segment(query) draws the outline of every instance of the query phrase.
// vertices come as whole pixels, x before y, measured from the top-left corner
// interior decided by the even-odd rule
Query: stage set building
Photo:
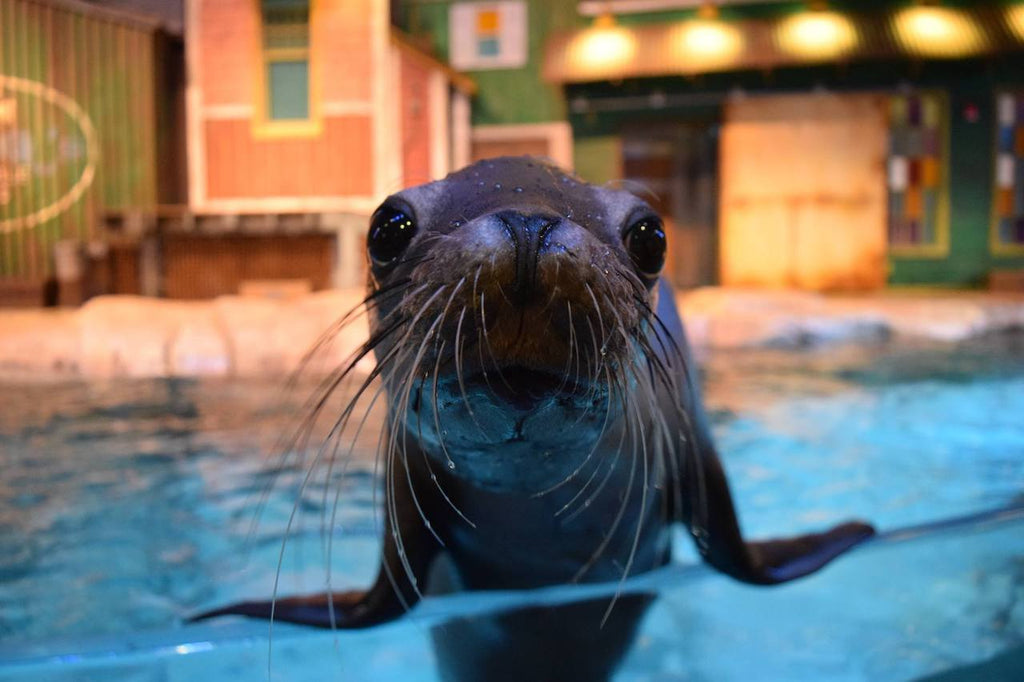
[[[590,181],[618,183],[649,198],[666,215],[671,241],[670,276],[681,286],[712,284],[868,291],[901,285],[1024,289],[1024,2],[883,0],[784,2],[673,0],[487,1],[415,0],[109,0],[0,0],[0,300],[7,303],[74,302],[103,291],[200,298],[247,291],[275,294],[361,284],[365,276],[362,242],[368,215],[383,197],[403,186],[429,181],[480,157],[523,153],[545,155]]]

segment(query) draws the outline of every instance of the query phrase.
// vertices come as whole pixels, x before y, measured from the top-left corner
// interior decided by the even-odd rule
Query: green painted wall
[[[90,7],[14,0],[0,0],[0,75],[20,80],[0,82],[0,98],[15,102],[16,120],[0,125],[0,163],[5,164],[8,178],[13,167],[22,179],[6,186],[0,209],[0,231],[0,275],[37,280],[51,273],[53,245],[63,239],[85,240],[95,236],[95,223],[104,210],[154,206],[156,199],[155,109],[154,89],[155,65],[154,44],[155,26]],[[64,201],[88,165],[83,121],[95,128],[97,158],[94,179],[88,190],[69,206]],[[60,210],[39,224],[26,227],[19,220],[58,205]],[[52,103],[53,98],[65,97],[77,104],[78,110]],[[39,94],[44,86],[48,95]]]
[[[621,141],[618,135],[576,137],[574,141],[574,169],[578,175],[589,182],[597,184],[604,184],[621,178]]]
[[[529,48],[527,65],[521,69],[473,71],[468,73],[479,86],[478,96],[474,100],[473,125],[532,123],[566,120],[566,101],[561,87],[543,82],[541,75],[544,41],[551,32],[569,30],[585,25],[589,22],[577,14],[575,2],[564,0],[527,0]],[[448,59],[448,9],[452,2],[441,2],[425,4],[413,2],[406,6],[403,29],[415,36],[428,38],[436,54],[444,59]]]

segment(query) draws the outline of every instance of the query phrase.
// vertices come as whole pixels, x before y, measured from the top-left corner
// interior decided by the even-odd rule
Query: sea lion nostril
[[[526,215],[517,211],[502,211],[495,215],[515,249],[515,278],[511,288],[512,299],[515,303],[524,304],[534,296],[537,288],[536,283],[538,260],[547,247],[550,234],[560,221],[558,217],[545,213]]]

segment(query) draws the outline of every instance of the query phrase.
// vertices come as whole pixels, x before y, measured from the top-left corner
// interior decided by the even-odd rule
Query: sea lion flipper
[[[713,448],[707,448],[701,455],[703,490],[692,493],[703,498],[704,502],[696,507],[687,504],[682,521],[695,530],[699,548],[705,560],[717,569],[743,582],[762,585],[778,584],[813,573],[841,554],[875,535],[875,529],[869,524],[859,521],[850,521],[835,526],[827,531],[764,541],[745,541],[742,536],[738,520],[724,472]]]
[[[327,593],[285,598],[272,601],[257,601],[241,602],[200,614],[188,620],[192,622],[228,615],[235,615],[300,624],[324,628],[346,628],[359,627],[383,621],[372,605],[375,600],[372,591],[350,591],[331,594]]]
[[[868,524],[860,521],[846,522],[823,532],[758,542],[746,542],[743,537],[725,473],[715,447],[696,377],[695,365],[670,285],[663,278],[660,284],[656,326],[652,328],[657,348],[662,349],[663,362],[677,372],[676,386],[682,387],[681,401],[690,419],[677,425],[685,434],[688,446],[680,450],[675,468],[678,473],[676,495],[666,500],[670,516],[691,528],[704,559],[717,569],[743,582],[765,585],[782,583],[816,571],[844,552],[873,536],[876,530]]]
[[[271,601],[254,601],[242,602],[202,613],[188,620],[192,622],[225,615],[237,615],[288,622],[322,628],[349,629],[372,626],[398,618],[419,601],[421,585],[425,585],[429,569],[441,547],[422,527],[420,517],[404,486],[395,486],[394,518],[389,514],[385,520],[380,568],[375,582],[369,589],[281,598]]]
[[[767,541],[745,543],[747,551],[751,558],[749,575],[746,581],[760,584],[778,584],[807,575],[819,569],[841,554],[858,544],[874,536],[875,530],[871,525],[857,521],[851,521],[836,526],[824,532]]]

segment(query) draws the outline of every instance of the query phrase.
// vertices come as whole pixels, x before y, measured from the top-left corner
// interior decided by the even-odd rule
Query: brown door
[[[883,288],[886,281],[886,204],[885,161],[888,137],[885,99],[877,95],[808,94],[751,98],[731,102],[726,106],[721,139],[721,282],[732,286],[793,287],[815,290],[859,290]]]

